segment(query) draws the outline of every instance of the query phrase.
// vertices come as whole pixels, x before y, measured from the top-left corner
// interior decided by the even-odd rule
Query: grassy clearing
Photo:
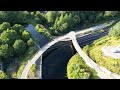
[[[95,62],[101,66],[102,66],[115,73],[120,74],[120,59],[115,59],[111,57],[107,57],[103,55],[103,53],[101,49],[103,46],[118,46],[116,45],[120,44],[120,38],[116,37],[110,37],[106,36],[104,37],[103,37],[95,41],[90,45],[85,46],[83,49]]]

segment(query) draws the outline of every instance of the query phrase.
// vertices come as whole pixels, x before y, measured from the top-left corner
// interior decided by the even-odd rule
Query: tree
[[[48,22],[48,23],[52,23],[53,24],[54,23],[56,18],[58,14],[57,11],[49,11],[45,14],[47,15],[45,16]]]
[[[25,29],[22,33],[22,38],[24,41],[28,41],[30,38],[30,33],[26,30]]]
[[[60,27],[60,31],[62,32],[66,32],[68,29],[68,23],[63,23]]]
[[[4,72],[0,70],[0,79],[8,79],[8,77]]]
[[[75,23],[75,24],[79,24],[80,22],[81,21],[79,16],[77,15],[76,14],[73,18],[73,19]]]
[[[39,24],[43,22],[40,20],[41,19],[36,17],[35,20],[35,22]]]
[[[28,47],[29,46],[33,46],[34,44],[33,40],[32,39],[31,37],[27,42]]]
[[[35,27],[36,30],[39,30],[40,26],[40,24],[37,24]]]
[[[119,13],[119,11],[105,11],[104,16],[117,16]]]
[[[60,23],[68,22],[69,24],[69,21],[72,16],[71,12],[70,14],[66,13],[63,18],[63,22]]]
[[[3,22],[0,26],[0,33],[1,33],[5,30],[9,28],[10,28],[10,23],[6,22]]]
[[[3,62],[5,59],[9,59],[8,58],[13,56],[13,49],[12,48],[7,45],[9,44],[4,44],[6,45],[2,44],[0,47],[0,58]]]
[[[24,27],[20,24],[16,24],[12,27],[15,31],[16,30],[17,33],[21,35],[24,30]]]
[[[29,13],[26,11],[0,11],[0,18],[5,22],[10,22],[12,26],[13,25],[17,23],[18,23],[21,24],[19,23],[23,24],[27,23],[30,18],[30,13]]]
[[[84,22],[85,19],[86,21],[86,17],[84,13],[81,13],[80,16],[82,22]]]
[[[40,11],[36,11],[36,12],[35,16],[36,14],[35,19],[36,23],[40,24],[44,24],[46,22],[46,18],[45,18],[44,14],[41,14]]]
[[[53,29],[57,29],[58,31],[58,27],[57,24],[59,20],[59,18],[57,17],[53,26]]]
[[[11,44],[12,46],[14,42],[18,37],[17,32],[15,30],[11,29],[7,29],[5,32],[4,30],[2,34],[1,32],[0,40],[1,40],[3,44],[7,44],[11,46]]]
[[[93,22],[95,16],[94,15],[90,15],[88,18],[89,22]]]
[[[13,46],[15,53],[17,56],[20,56],[24,54],[26,50],[27,49],[26,44],[23,40],[17,39],[19,40],[16,40]]]

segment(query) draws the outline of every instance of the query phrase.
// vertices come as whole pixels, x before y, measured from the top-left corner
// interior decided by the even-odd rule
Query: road
[[[23,70],[20,78],[24,79],[27,78],[27,75],[31,66],[37,61],[35,60],[39,60],[37,59],[49,48],[56,43],[62,40],[67,38],[71,38],[72,40],[71,34],[72,36],[71,32],[67,34],[59,37],[55,39],[52,40],[52,41],[48,43],[39,50],[34,56],[27,64]],[[101,30],[99,29],[104,28],[108,26],[113,25],[111,24],[115,21],[113,20],[108,23],[110,24],[101,24],[87,29],[81,30],[83,31],[78,31],[75,33],[76,32],[72,32],[76,34],[73,35],[82,34],[80,33],[84,34],[88,32],[93,32],[97,30]],[[100,27],[102,28],[99,28]]]

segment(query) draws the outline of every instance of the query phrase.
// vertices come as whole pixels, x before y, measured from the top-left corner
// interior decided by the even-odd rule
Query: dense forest
[[[15,61],[15,59],[19,59],[22,57],[23,57],[23,56],[26,52],[27,51],[32,47],[34,47],[33,38],[32,40],[30,33],[24,28],[25,27],[19,24],[16,24],[12,26],[11,25],[11,24],[7,22],[2,22],[4,23],[0,24],[0,62],[3,62],[3,65],[7,67],[9,66],[8,64]],[[20,60],[16,60],[18,61]]]
[[[35,27],[37,24],[37,30],[44,35],[49,37],[51,35],[56,36],[57,35],[61,35],[66,33],[72,30],[77,27],[84,28],[85,28],[98,23],[107,21],[112,19],[116,19],[119,18],[120,14],[120,12],[118,11],[48,11],[44,13],[40,11],[0,11],[0,23],[4,22],[8,22],[12,25],[17,24],[27,25],[28,24],[33,24]],[[48,35],[49,33],[50,35]]]

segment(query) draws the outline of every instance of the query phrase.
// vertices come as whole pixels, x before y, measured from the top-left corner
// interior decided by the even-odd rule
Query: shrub
[[[36,65],[37,64],[33,64],[31,68],[30,67],[30,71],[34,77],[35,74],[36,66]]]
[[[100,78],[95,74],[97,74],[93,69],[86,65],[82,58],[78,55],[80,54],[77,54],[73,56],[68,63],[67,68],[67,77],[70,79],[95,79]]]
[[[27,45],[31,47],[32,45],[33,47],[34,43],[31,37],[27,42]]]
[[[0,79],[8,79],[8,77],[4,72],[0,70]]]

